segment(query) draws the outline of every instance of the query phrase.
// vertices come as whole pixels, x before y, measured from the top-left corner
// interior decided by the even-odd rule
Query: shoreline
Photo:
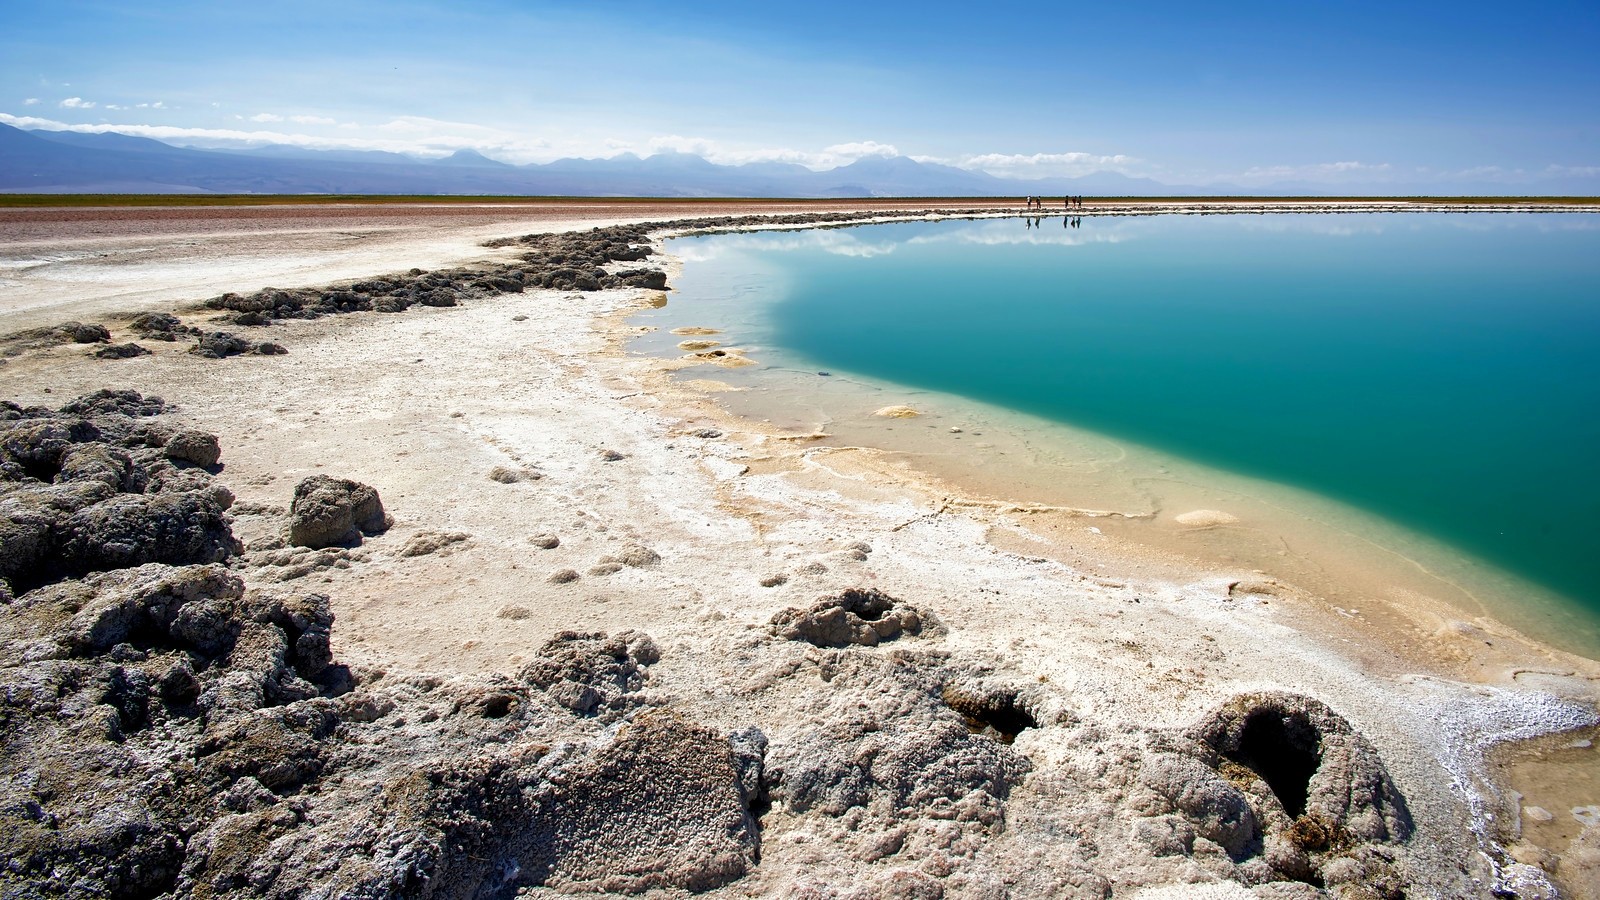
[[[1479,687],[1451,686],[1441,675],[1478,679],[1444,665],[1422,675],[1393,648],[1358,659],[1317,630],[1321,621],[1260,597],[1227,598],[1205,579],[1096,579],[1073,567],[996,547],[991,530],[1020,536],[1027,528],[977,501],[950,507],[950,490],[869,449],[816,452],[788,436],[720,412],[711,395],[672,381],[669,368],[625,350],[639,293],[542,291],[389,317],[368,313],[274,324],[290,355],[204,362],[165,353],[122,362],[85,361],[68,346],[17,358],[0,370],[35,403],[49,378],[53,396],[70,397],[115,378],[164,395],[223,438],[226,482],[245,503],[282,504],[291,480],[321,467],[378,486],[400,523],[392,535],[370,541],[372,560],[318,575],[335,601],[338,653],[375,664],[474,672],[514,671],[530,643],[562,628],[643,628],[692,659],[782,607],[864,581],[937,612],[949,630],[941,646],[1062,692],[1054,698],[1080,719],[1179,726],[1240,691],[1290,688],[1326,699],[1377,743],[1425,831],[1417,863],[1431,868],[1469,850],[1446,835],[1456,814],[1448,791],[1430,783],[1441,764],[1456,779],[1486,777],[1480,760],[1451,763],[1428,747],[1443,738],[1463,750],[1554,713],[1514,675]],[[525,533],[538,526],[570,531],[563,559],[589,558],[621,539],[646,540],[664,559],[659,567],[587,576],[574,583],[582,594],[527,583],[557,562],[527,548]],[[715,718],[744,703],[715,680],[668,661],[687,705]],[[460,552],[408,561],[391,553],[418,531],[445,528],[472,535]],[[1570,659],[1571,674],[1536,678],[1540,689],[1593,703],[1600,674],[1592,660]],[[1059,737],[1030,733],[1017,740],[1043,767],[1071,756]],[[496,464],[536,467],[544,477],[525,485],[461,475]],[[1470,715],[1441,727],[1429,717],[1470,697],[1484,733],[1473,735]],[[194,383],[193,365],[214,365],[213,378]],[[525,619],[498,616],[509,603],[529,610]],[[775,868],[801,859],[780,846]],[[757,579],[781,573],[789,580],[768,588]],[[326,394],[353,378],[360,390]],[[1285,677],[1288,661],[1305,668]]]

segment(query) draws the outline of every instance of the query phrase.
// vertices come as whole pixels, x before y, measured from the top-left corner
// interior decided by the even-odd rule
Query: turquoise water
[[[1225,470],[1309,490],[1414,529],[1573,600],[1600,617],[1600,216],[1589,214],[1345,214],[1082,219],[1075,228],[1064,219],[903,223],[832,231],[681,238],[671,249],[687,258],[681,286],[692,301],[695,284],[738,285],[762,296],[763,338],[806,365],[965,397],[1087,429]]]

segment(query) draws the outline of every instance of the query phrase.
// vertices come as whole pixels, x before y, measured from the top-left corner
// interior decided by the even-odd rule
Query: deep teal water
[[[758,272],[780,300],[769,309],[770,341],[816,366],[977,399],[1122,438],[1216,467],[1307,489],[1378,514],[1576,600],[1600,617],[1600,214],[1346,214],[1085,219],[1074,229],[1057,216],[1032,229],[1022,219],[898,224],[781,235],[714,236],[677,242],[690,266]]]

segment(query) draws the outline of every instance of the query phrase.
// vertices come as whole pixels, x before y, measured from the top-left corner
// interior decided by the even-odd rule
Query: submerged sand
[[[1085,730],[1141,743],[1150,729],[1187,727],[1243,692],[1287,691],[1323,700],[1374,744],[1409,806],[1417,831],[1398,851],[1419,896],[1471,896],[1538,866],[1580,897],[1599,873],[1597,826],[1579,811],[1598,803],[1595,780],[1570,778],[1594,753],[1565,737],[1561,785],[1538,774],[1551,749],[1540,745],[1525,765],[1506,749],[1493,767],[1486,756],[1508,741],[1593,725],[1600,664],[1539,645],[1488,619],[1445,610],[1391,611],[1356,622],[1296,586],[1095,534],[1081,511],[1022,507],[963,492],[870,447],[819,447],[801,436],[733,416],[715,400],[717,359],[683,379],[682,363],[629,355],[630,313],[660,300],[652,291],[530,291],[457,306],[280,322],[251,334],[286,345],[289,354],[202,361],[178,345],[148,344],[153,355],[108,362],[69,344],[18,354],[0,368],[5,400],[48,406],[108,386],[160,395],[223,442],[223,480],[246,509],[284,507],[301,478],[324,472],[376,486],[397,524],[364,544],[364,561],[302,576],[333,600],[335,654],[362,666],[465,674],[514,673],[556,631],[647,631],[664,650],[652,676],[680,712],[719,729],[754,724],[775,735],[797,721],[827,727],[827,674],[775,675],[755,640],[777,613],[850,588],[874,588],[935,614],[944,631],[900,643],[933,650],[1029,690],[1057,715],[1014,740],[1033,769],[1007,799],[1007,828],[985,832],[1009,855],[1061,853],[1060,834],[1104,820],[1125,840],[1134,826],[1126,796],[1074,794],[1063,786],[1091,769],[1108,786],[1118,765]],[[136,235],[94,236],[81,220],[58,242],[64,250],[104,255],[0,273],[0,333],[71,318],[107,322],[116,341],[132,339],[115,313],[181,306],[221,291],[303,286],[405,269],[513,258],[518,248],[483,249],[485,238],[685,214],[627,208],[432,226],[399,222],[346,241],[341,221],[315,221],[272,232],[239,218],[225,241],[154,225]],[[949,896],[995,896],[984,852],[865,851],[829,820],[779,808],[764,820],[760,864],[726,896],[845,896],[844,885],[937,879]],[[1146,896],[1187,896],[1208,880],[1215,896],[1279,896],[1224,883],[1194,860],[1183,865],[1105,845],[1104,858],[1127,868],[1105,883]],[[25,238],[0,246],[4,259],[42,259],[54,244],[49,225],[31,222]],[[1515,791],[1535,794],[1560,827],[1527,827]],[[400,550],[424,533],[460,534],[438,552],[405,556]],[[1194,529],[1228,526],[1230,513],[1200,508],[1177,517]],[[236,514],[234,532],[247,542],[266,536],[273,519]],[[641,565],[604,563],[643,545],[656,557]],[[491,477],[497,469],[537,473],[536,480]],[[1037,866],[1096,868],[1091,857]]]

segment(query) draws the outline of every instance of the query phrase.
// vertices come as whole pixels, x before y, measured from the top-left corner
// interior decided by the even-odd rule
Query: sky
[[[534,0],[273,0],[261,4],[187,0],[5,0],[0,5],[0,122],[28,128],[112,130],[202,147],[280,144],[443,155],[465,147],[513,163],[679,150],[724,163],[779,161],[825,169],[871,155],[902,155],[1013,178],[1115,171],[1174,184],[1523,183],[1554,176],[1600,177],[1600,2],[1169,3],[869,2],[538,2]]]

